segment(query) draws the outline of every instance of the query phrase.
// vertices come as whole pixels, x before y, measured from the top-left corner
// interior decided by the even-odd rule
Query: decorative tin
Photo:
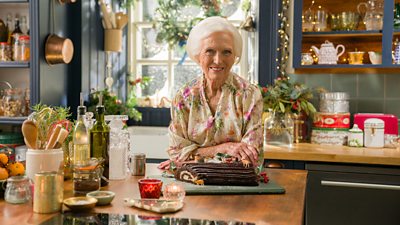
[[[52,213],[60,211],[62,205],[63,197],[63,182],[64,180],[62,174],[58,174],[55,170],[50,172],[40,172],[35,174],[34,181],[34,194],[33,211],[37,213]]]
[[[347,141],[348,133],[348,129],[328,128],[314,128],[316,127],[312,128],[311,139],[311,143],[317,144],[328,145],[346,145]]]
[[[316,112],[315,115],[313,123],[313,127],[322,128],[340,128],[349,129],[350,127],[350,113],[328,113]]]
[[[349,100],[348,102],[349,97],[348,93],[342,92],[330,92],[328,93],[321,93],[320,96],[320,100],[319,111],[325,113],[348,113],[349,111]]]

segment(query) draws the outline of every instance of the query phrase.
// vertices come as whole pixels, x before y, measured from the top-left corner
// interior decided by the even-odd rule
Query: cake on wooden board
[[[202,185],[216,185],[239,186],[259,186],[259,178],[256,173],[255,168],[251,165],[246,165],[241,162],[233,162],[231,163],[186,163],[181,166],[175,173],[175,178],[178,180],[192,183]]]

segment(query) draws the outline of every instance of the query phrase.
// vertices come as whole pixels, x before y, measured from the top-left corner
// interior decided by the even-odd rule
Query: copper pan
[[[73,56],[74,48],[72,41],[69,39],[60,37],[55,34],[51,34],[47,37],[45,45],[45,58],[47,63],[51,65],[56,64],[63,63],[67,64],[71,62]]]

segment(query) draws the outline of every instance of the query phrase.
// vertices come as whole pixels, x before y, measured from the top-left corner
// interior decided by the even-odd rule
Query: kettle
[[[333,43],[326,40],[325,43],[321,44],[321,46],[319,50],[316,46],[311,46],[312,49],[315,53],[318,58],[318,64],[337,64],[338,58],[345,52],[345,48],[344,46],[340,44],[336,46],[336,49],[333,44]],[[339,47],[340,48],[342,48],[342,51],[338,54]]]

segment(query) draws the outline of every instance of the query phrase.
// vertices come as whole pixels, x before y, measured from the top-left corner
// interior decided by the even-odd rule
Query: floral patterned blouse
[[[227,142],[244,142],[260,150],[262,142],[262,131],[261,120],[263,103],[261,94],[257,86],[250,83],[232,72],[223,85],[221,96],[214,115],[212,114],[206,98],[204,86],[204,77],[201,75],[184,86],[178,91],[173,101],[171,109],[171,122],[169,128],[169,147],[167,151],[171,159],[186,160],[190,158],[196,153],[196,149],[200,147],[207,147],[216,145]]]

